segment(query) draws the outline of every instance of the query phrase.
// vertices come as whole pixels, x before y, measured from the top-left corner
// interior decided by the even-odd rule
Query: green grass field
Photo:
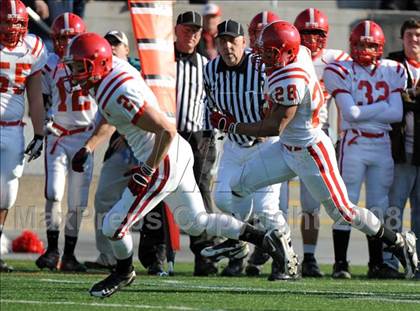
[[[93,283],[102,279],[106,275],[100,273],[78,274],[67,274],[55,272],[39,272],[32,261],[8,261],[18,271],[8,274],[0,274],[0,310],[116,310],[135,310],[139,309],[164,310],[341,310],[372,310],[420,310],[420,282],[411,280],[396,280],[374,281],[365,278],[366,267],[353,267],[353,280],[334,280],[329,277],[321,279],[304,279],[286,282],[270,282],[266,280],[269,267],[267,266],[266,274],[257,278],[240,277],[236,278],[216,277],[202,278],[192,277],[192,264],[177,264],[175,268],[176,276],[172,277],[147,276],[143,268],[137,267],[137,280],[131,285],[107,299],[90,298],[88,290]],[[322,265],[323,271],[330,273],[332,266]]]

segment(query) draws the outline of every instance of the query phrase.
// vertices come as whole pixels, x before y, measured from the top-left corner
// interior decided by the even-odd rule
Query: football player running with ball
[[[309,50],[300,45],[301,40],[298,30],[288,22],[278,21],[270,24],[263,30],[259,49],[268,77],[270,99],[272,103],[270,114],[267,118],[255,123],[239,123],[230,115],[225,115],[219,112],[213,112],[212,117],[213,122],[221,131],[252,136],[281,136],[279,141],[260,151],[260,157],[249,160],[231,183],[231,201],[235,203],[246,198],[259,189],[268,185],[285,181],[295,176],[299,176],[313,197],[321,203],[334,221],[343,220],[360,230],[368,236],[380,239],[390,248],[404,266],[406,278],[412,278],[417,268],[416,237],[412,232],[396,233],[387,227],[371,212],[355,205],[348,199],[347,190],[339,172],[333,145],[330,139],[318,125],[319,119],[318,113],[325,100],[313,66]]]

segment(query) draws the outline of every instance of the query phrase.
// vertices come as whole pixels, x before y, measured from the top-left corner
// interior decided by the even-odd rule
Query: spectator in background
[[[420,234],[420,81],[420,19],[409,19],[404,22],[401,28],[401,38],[403,41],[403,50],[389,54],[389,58],[397,61],[403,64],[408,74],[407,89],[402,95],[404,116],[402,122],[392,124],[393,129],[390,134],[392,143],[393,158],[395,162],[394,175],[394,180],[389,195],[390,203],[387,217],[390,225],[400,233],[402,229],[403,213],[407,200],[410,199],[411,211],[411,229],[418,237]],[[398,261],[389,253],[385,251],[384,256],[385,263],[389,265],[393,268],[398,269]],[[415,278],[420,278],[418,271]],[[419,244],[416,251],[420,251]]]
[[[205,5],[203,11],[203,27],[201,39],[198,46],[198,52],[211,60],[217,57],[217,52],[216,47],[215,40],[217,33],[217,26],[221,21],[221,11],[219,7],[215,4],[210,3]]]

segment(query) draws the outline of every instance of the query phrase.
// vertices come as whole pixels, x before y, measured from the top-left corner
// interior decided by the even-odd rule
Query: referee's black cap
[[[201,28],[202,28],[203,24],[203,20],[201,15],[199,13],[192,11],[187,11],[178,15],[176,24],[179,25],[184,25],[195,26]]]
[[[217,37],[224,36],[228,36],[235,37],[242,36],[244,35],[244,31],[243,27],[240,23],[230,19],[225,21],[224,21],[217,26],[218,32]]]

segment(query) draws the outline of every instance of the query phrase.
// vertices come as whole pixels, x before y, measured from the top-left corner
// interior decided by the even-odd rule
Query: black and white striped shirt
[[[205,105],[204,99],[206,95],[205,93],[203,81],[203,70],[208,61],[207,58],[196,52],[192,54],[184,54],[175,50],[176,61],[177,65],[176,99],[177,107],[177,129],[181,132],[195,132],[203,130],[204,123]]]
[[[262,120],[263,103],[264,99],[263,91],[264,79],[263,73],[257,71],[251,59],[251,53],[245,50],[245,57],[241,64],[234,67],[230,67],[225,64],[220,56],[208,63],[205,68],[204,75],[204,82],[207,94],[207,113],[212,110],[216,109],[222,112],[226,111],[233,115],[238,122],[251,123]],[[249,146],[254,143],[255,137],[236,134],[228,134],[229,139],[243,146]],[[211,128],[207,116],[206,123],[206,127]]]

